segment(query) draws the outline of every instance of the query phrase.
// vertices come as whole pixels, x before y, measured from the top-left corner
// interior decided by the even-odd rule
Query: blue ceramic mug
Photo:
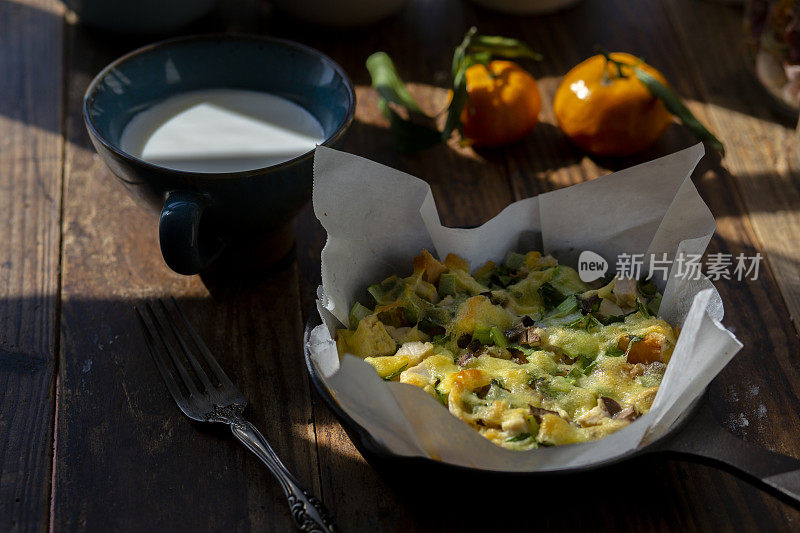
[[[222,173],[204,173],[173,170],[149,163],[124,152],[120,147],[122,132],[132,117],[171,96],[190,91],[217,88],[263,91],[288,99],[311,113],[323,128],[325,146],[336,146],[353,120],[355,108],[355,93],[351,82],[340,66],[318,51],[294,42],[267,37],[232,35],[209,35],[173,39],[144,47],[126,55],[104,68],[91,83],[84,97],[83,116],[94,147],[112,171],[132,194],[160,211],[159,238],[163,258],[170,268],[181,274],[197,274],[216,262],[243,266],[277,259],[286,253],[292,242],[290,230],[292,219],[310,197],[312,185],[313,150],[282,163],[252,170]]]

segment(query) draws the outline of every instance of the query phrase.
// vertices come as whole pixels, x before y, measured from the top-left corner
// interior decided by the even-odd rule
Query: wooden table
[[[446,479],[384,479],[363,460],[334,418],[310,388],[302,360],[300,336],[319,281],[319,255],[325,235],[308,206],[296,221],[297,245],[295,258],[255,279],[205,279],[175,275],[164,266],[156,242],[155,219],[127,196],[91,148],[81,117],[81,98],[91,78],[106,62],[146,42],[85,30],[54,0],[6,0],[0,4],[0,312],[0,530],[290,530],[291,524],[280,489],[251,454],[221,433],[192,425],[174,406],[147,353],[131,308],[138,300],[169,295],[176,297],[251,403],[248,413],[301,481],[327,502],[344,531],[454,530],[484,527],[497,518],[504,529],[788,529],[800,527],[800,512],[718,470],[677,462],[642,462],[574,480],[575,486],[538,479],[496,483],[498,509],[484,514],[472,499],[480,486],[455,486]],[[716,283],[728,309],[725,321],[746,346],[718,378],[713,389],[722,400],[718,420],[744,440],[800,458],[800,371],[796,322],[800,307],[800,176],[792,167],[793,124],[776,116],[748,74],[741,55],[741,9],[697,0],[589,0],[560,14],[538,17],[504,17],[454,0],[411,2],[399,15],[370,28],[345,32],[312,29],[248,0],[207,17],[186,32],[232,30],[280,35],[315,46],[342,64],[358,87],[358,114],[343,149],[420,176],[431,184],[445,225],[480,225],[515,200],[572,184],[693,144],[692,138],[676,124],[651,152],[624,161],[586,158],[556,129],[550,103],[561,74],[601,46],[643,56],[662,71],[694,112],[727,144],[728,157],[707,156],[693,179],[719,223],[709,250],[767,257],[758,281]],[[394,151],[363,64],[373,50],[390,52],[418,99],[432,113],[445,106],[448,58],[466,29],[474,23],[481,31],[519,37],[544,54],[545,61],[527,65],[539,80],[545,101],[541,124],[526,140],[504,150],[474,151],[451,144],[406,157]]]

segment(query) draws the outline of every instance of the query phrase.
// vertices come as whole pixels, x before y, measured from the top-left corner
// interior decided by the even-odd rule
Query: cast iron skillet
[[[667,434],[641,450],[600,463],[555,472],[529,473],[488,471],[444,463],[427,458],[397,456],[382,446],[361,426],[343,411],[323,382],[308,349],[308,341],[312,329],[322,322],[315,310],[306,325],[303,342],[306,366],[315,388],[327,406],[335,415],[358,450],[371,465],[381,472],[402,472],[423,471],[428,475],[446,474],[472,479],[479,477],[552,477],[570,475],[608,468],[617,463],[644,456],[680,459],[709,465],[729,472],[795,507],[800,509],[800,461],[747,443],[734,436],[716,422],[712,409],[714,398],[709,387]]]

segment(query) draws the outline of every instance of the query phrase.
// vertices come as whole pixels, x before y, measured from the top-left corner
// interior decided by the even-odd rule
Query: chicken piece
[[[614,418],[616,420],[631,422],[637,419],[639,415],[633,406],[629,406],[619,412]]]
[[[407,342],[416,341],[427,341],[431,338],[427,334],[419,330],[416,325],[413,327],[403,326],[405,327],[394,327],[389,325],[385,325],[385,329],[396,342],[402,345]]]
[[[434,377],[429,366],[424,364],[419,364],[403,371],[400,375],[400,382],[410,384],[424,389],[434,383]]]
[[[618,306],[623,309],[626,313],[636,309],[637,299],[639,295],[636,280],[629,278],[625,278],[617,277],[614,284],[613,291]]]
[[[407,362],[409,366],[414,366],[420,363],[425,358],[433,354],[433,343],[427,342],[411,341],[413,342],[407,342],[402,345],[395,355],[397,357],[403,356],[407,357]]]
[[[503,416],[501,426],[503,430],[509,433],[516,434],[524,433],[529,431],[528,425],[524,415],[525,411],[524,409],[514,409],[506,412]]]
[[[600,305],[598,311],[602,316],[606,317],[619,316],[625,314],[621,307],[611,300],[606,298],[600,300]]]
[[[575,421],[582,427],[601,425],[621,411],[621,407],[617,401],[607,397],[599,398],[596,406]]]
[[[598,401],[598,405],[593,408],[580,417],[575,420],[582,427],[594,426],[601,425],[606,420],[610,418],[609,414],[602,403]]]

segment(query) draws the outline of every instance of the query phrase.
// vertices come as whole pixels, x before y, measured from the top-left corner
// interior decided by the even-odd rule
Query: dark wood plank
[[[53,525],[55,530],[243,530],[291,531],[292,524],[282,491],[258,460],[221,427],[216,430],[190,423],[171,400],[148,354],[132,306],[147,297],[175,296],[230,376],[251,403],[245,414],[260,428],[301,483],[319,495],[320,490],[310,398],[300,350],[301,322],[296,268],[291,261],[258,279],[182,277],[169,271],[161,260],[156,239],[156,215],[135,204],[95,154],[88,140],[80,114],[80,100],[92,75],[110,60],[139,44],[71,27],[69,34],[69,107],[65,180],[62,312]]]
[[[0,285],[0,531],[42,531],[48,524],[52,443],[54,363],[57,300],[62,153],[61,124],[61,58],[62,28],[60,3],[55,1],[0,2],[0,165]]]
[[[749,71],[744,56],[744,39],[741,24],[742,11],[734,7],[682,0],[663,0],[666,10],[677,30],[683,53],[692,64],[697,90],[709,104],[705,111],[708,122],[727,144],[748,149],[729,150],[724,166],[731,172],[732,180],[739,189],[761,249],[767,253],[770,267],[793,319],[795,328],[800,332],[800,250],[797,245],[800,240],[800,154],[794,120],[777,115],[772,109],[765,94]]]

